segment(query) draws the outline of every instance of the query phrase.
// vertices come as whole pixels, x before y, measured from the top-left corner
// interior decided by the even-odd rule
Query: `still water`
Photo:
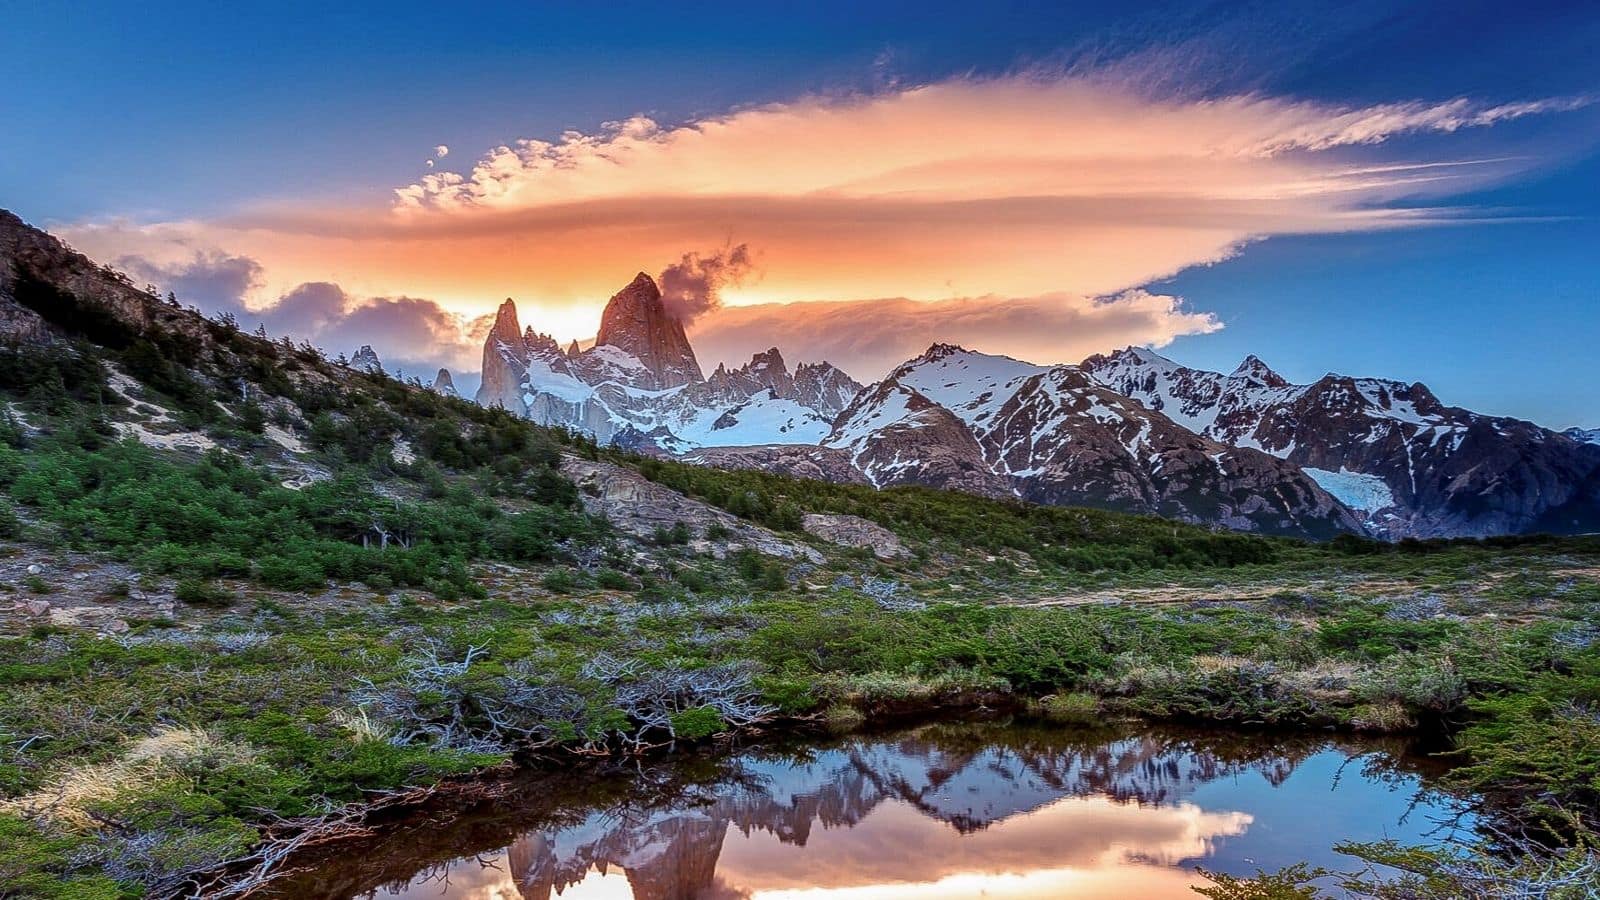
[[[1158,730],[1115,731],[971,722],[934,724],[894,733],[792,745],[753,746],[716,758],[697,757],[649,767],[623,767],[601,775],[545,777],[520,788],[515,797],[460,815],[401,823],[386,838],[317,863],[311,873],[287,886],[282,896],[544,900],[880,900],[1091,898],[1195,898],[1196,866],[1241,875],[1303,861],[1333,869],[1360,868],[1331,849],[1341,840],[1436,841],[1465,826],[1458,802],[1427,787],[1438,765],[1399,744]]]

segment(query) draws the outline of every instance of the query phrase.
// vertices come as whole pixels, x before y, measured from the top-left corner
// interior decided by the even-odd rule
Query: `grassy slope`
[[[1008,504],[914,488],[881,492],[607,455],[666,485],[777,529],[793,529],[803,511],[849,512],[893,528],[916,553],[897,563],[825,546],[820,568],[744,554],[721,560],[693,553],[672,534],[641,548],[584,515],[555,467],[560,452],[602,453],[586,443],[383,378],[346,372],[309,353],[202,323],[198,342],[116,332],[76,296],[64,327],[94,321],[98,344],[0,350],[0,387],[17,412],[0,451],[0,481],[13,505],[7,547],[20,560],[127,559],[141,575],[100,599],[115,605],[121,592],[172,593],[185,603],[109,637],[12,615],[0,648],[0,826],[0,896],[118,896],[180,884],[184,873],[246,851],[262,823],[492,764],[528,742],[622,746],[720,731],[730,710],[697,672],[744,704],[841,722],[979,697],[1042,698],[1040,714],[1079,718],[1125,713],[1250,724],[1402,729],[1421,723],[1462,724],[1473,764],[1461,776],[1505,807],[1533,813],[1596,807],[1600,665],[1596,628],[1600,557],[1593,542],[1508,541],[1495,545],[1316,545],[1211,532],[1147,517]],[[115,437],[154,408],[226,448],[206,454],[156,452]],[[6,585],[21,598],[58,599],[75,588],[51,573]],[[331,476],[301,491],[279,485],[289,463]],[[269,424],[297,434],[310,452],[288,455],[264,435]],[[140,388],[116,390],[112,370],[135,374]],[[395,542],[378,550],[374,523]],[[657,708],[621,700],[644,693]]]

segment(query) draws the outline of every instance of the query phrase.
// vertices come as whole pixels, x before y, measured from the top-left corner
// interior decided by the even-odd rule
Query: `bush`
[[[1098,698],[1091,694],[1075,692],[1045,696],[1037,702],[1037,712],[1052,722],[1083,725],[1098,723],[1101,719]]]
[[[696,740],[711,736],[725,729],[726,725],[716,709],[708,705],[678,712],[671,717],[673,735],[677,739]]]
[[[228,590],[217,584],[193,578],[179,580],[174,592],[175,598],[181,602],[191,605],[213,607],[223,607],[231,605],[235,599],[234,595]]]
[[[600,571],[596,576],[596,582],[600,587],[612,590],[632,590],[635,586],[633,580],[623,573],[614,569],[607,569]]]
[[[562,568],[556,568],[546,573],[541,580],[541,584],[545,589],[558,594],[569,594],[578,587],[578,581],[570,569]]]

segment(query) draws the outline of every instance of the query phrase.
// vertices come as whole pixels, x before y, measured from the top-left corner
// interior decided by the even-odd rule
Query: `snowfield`
[[[1310,467],[1301,467],[1303,471],[1328,493],[1352,509],[1371,514],[1395,506],[1396,502],[1391,490],[1380,476],[1343,470],[1336,472]]]

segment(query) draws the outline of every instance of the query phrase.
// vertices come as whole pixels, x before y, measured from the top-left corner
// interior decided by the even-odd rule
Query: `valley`
[[[1456,896],[1462,885],[1592,872],[1597,732],[1592,707],[1600,674],[1600,544],[1593,537],[1526,534],[1387,542],[1365,536],[1352,511],[1282,456],[1212,438],[1093,382],[1077,367],[1040,368],[942,345],[846,401],[838,379],[790,374],[775,353],[721,379],[695,380],[691,356],[640,347],[581,363],[617,367],[578,407],[597,411],[606,395],[645,398],[759,382],[798,405],[840,403],[830,442],[670,452],[538,422],[514,411],[384,375],[381,361],[339,364],[308,345],[249,333],[149,292],[11,218],[0,236],[0,389],[4,394],[0,633],[0,897],[247,896],[295,874],[303,853],[377,835],[429,801],[490,799],[501,782],[599,762],[716,761],[704,751],[786,734],[808,740],[979,713],[1057,728],[1202,724],[1243,734],[1408,735],[1448,744],[1453,767],[1436,784],[1483,819],[1531,836],[1504,854],[1492,831],[1474,832],[1468,847],[1363,845],[1357,855],[1431,880],[1434,897]],[[1086,497],[1077,444],[1120,492]],[[817,450],[844,454],[862,477],[835,478]],[[941,471],[942,487],[899,476],[908,462]],[[1048,458],[1061,469],[1030,474],[1028,460]],[[636,331],[677,340],[660,322]],[[786,475],[790,464],[828,477]]]

